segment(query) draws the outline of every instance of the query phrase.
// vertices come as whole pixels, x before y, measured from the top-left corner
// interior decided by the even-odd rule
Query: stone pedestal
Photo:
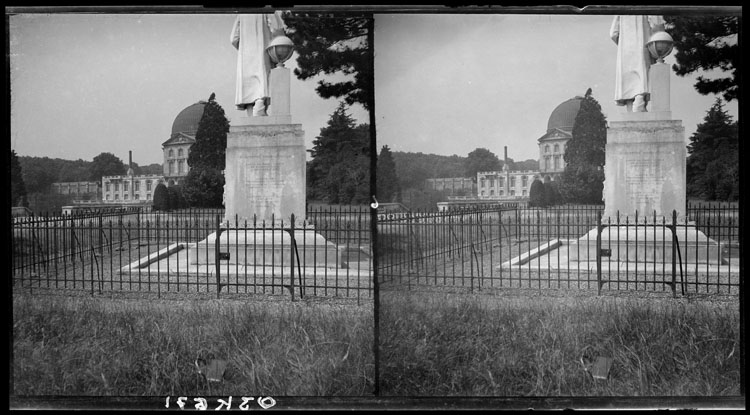
[[[684,140],[684,129],[679,120],[652,119],[666,114],[652,113],[628,113],[628,120],[610,121],[607,135],[604,196],[605,204],[604,217],[616,217],[619,211],[621,217],[626,214],[632,223],[637,211],[639,216],[653,216],[655,211],[657,216],[666,216],[671,218],[673,209],[677,211],[678,218],[683,218],[685,214],[686,198],[686,148]]]
[[[622,262],[672,264],[673,236],[670,226],[673,220],[673,211],[677,211],[677,247],[684,263],[723,263],[720,246],[687,221],[685,209],[686,205],[686,146],[684,140],[684,129],[680,121],[671,119],[668,98],[663,98],[668,89],[653,96],[661,98],[652,103],[653,112],[624,113],[609,122],[606,149],[604,197],[605,205],[602,221],[606,226],[601,233],[601,249],[609,251],[609,260]],[[571,259],[581,261],[596,261],[597,230],[593,229],[569,249]]]
[[[288,223],[292,214],[301,221],[305,214],[305,156],[304,133],[299,124],[270,124],[271,117],[249,117],[244,125],[232,125],[227,140],[225,178],[225,197],[226,221],[232,225],[237,218],[241,224],[246,220],[251,225],[255,216],[257,223],[283,220]]]

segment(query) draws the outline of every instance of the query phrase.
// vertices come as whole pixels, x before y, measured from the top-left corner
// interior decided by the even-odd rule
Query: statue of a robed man
[[[619,15],[614,18],[609,35],[618,47],[616,73],[615,100],[619,106],[627,106],[628,111],[645,112],[647,103],[650,99],[650,95],[648,74],[651,64],[655,62],[646,47],[652,33],[664,30],[664,19],[659,16],[631,15]]]
[[[274,37],[284,34],[285,25],[281,17],[281,11],[270,14],[246,14],[238,15],[233,27],[231,35],[231,43],[238,50],[237,65],[236,92],[235,103],[238,109],[247,111],[249,116],[265,116],[270,95],[269,90],[269,76],[273,65],[265,49]]]

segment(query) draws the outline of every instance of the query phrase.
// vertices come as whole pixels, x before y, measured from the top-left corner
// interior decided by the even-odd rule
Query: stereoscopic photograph
[[[95,9],[80,13],[56,9],[26,10],[8,14],[11,129],[13,346],[11,388],[16,396],[154,397],[152,408],[262,409],[274,406],[282,396],[360,396],[374,393],[373,277],[370,208],[370,115],[372,90],[371,15],[251,9],[248,13],[180,13]]]
[[[378,214],[379,337],[379,391],[383,396],[582,397],[677,397],[740,396],[741,386],[738,108],[739,10],[681,13],[653,8],[640,12],[630,9],[608,14],[375,14],[375,92],[378,157],[377,196],[389,209]],[[655,405],[680,406],[681,399],[645,401]]]
[[[11,409],[263,410],[268,409],[522,409],[745,408],[741,240],[740,81],[741,7],[466,7],[302,6],[222,9],[167,7],[6,7],[11,239]]]

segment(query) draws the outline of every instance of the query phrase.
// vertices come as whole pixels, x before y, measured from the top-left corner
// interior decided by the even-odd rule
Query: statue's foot
[[[265,99],[261,98],[261,99],[256,100],[253,106],[253,116],[267,116],[266,108]]]
[[[646,112],[646,101],[643,96],[644,95],[636,95],[636,96],[633,103],[633,111],[636,112]]]

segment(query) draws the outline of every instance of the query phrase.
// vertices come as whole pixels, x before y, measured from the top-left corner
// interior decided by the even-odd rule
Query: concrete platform
[[[339,249],[334,245],[334,252],[340,252],[339,259],[346,267],[329,267],[295,263],[293,271],[290,262],[270,264],[241,264],[221,259],[218,264],[192,264],[189,260],[190,252],[197,248],[198,243],[176,243],[123,266],[119,270],[118,275],[105,283],[126,287],[134,284],[147,283],[154,286],[159,285],[162,292],[178,291],[215,292],[217,288],[217,270],[218,272],[218,285],[224,287],[221,292],[248,292],[272,294],[289,294],[288,287],[293,286],[296,294],[332,296],[354,297],[367,296],[367,291],[372,289],[373,277],[371,257],[351,247]]]
[[[606,226],[601,233],[601,249],[609,251],[610,261],[637,263],[672,263],[673,235],[671,230],[665,226],[655,225],[636,226],[628,225]],[[677,262],[681,257],[684,264],[707,263],[721,265],[729,264],[723,257],[720,245],[692,226],[678,226],[676,232],[678,253]],[[570,259],[574,261],[596,261],[596,250],[597,230],[593,229],[570,245],[579,245],[572,249]]]
[[[575,260],[570,257],[582,258],[581,252],[582,246],[578,245],[579,240],[566,240],[562,239],[560,246],[541,255],[530,257],[525,253],[502,263],[494,268],[498,270],[505,269],[555,270],[581,272],[597,272],[595,256],[592,260]],[[602,272],[627,274],[632,273],[654,273],[658,274],[671,273],[672,262],[633,262],[617,260],[614,256],[610,257],[602,257]],[[682,271],[686,274],[739,275],[740,271],[740,259],[738,255],[729,258],[724,256],[724,264],[706,263],[691,263],[682,258]],[[680,262],[676,261],[677,273],[680,273]],[[724,251],[725,245],[719,244],[720,249]]]
[[[250,265],[254,264],[279,265],[290,264],[297,261],[297,257],[294,253],[294,248],[291,234],[287,231],[277,230],[230,229],[222,232],[219,238],[219,250],[220,260],[232,264]],[[309,230],[294,230],[293,234],[297,249],[297,254],[301,264],[335,268],[341,268],[344,264],[335,244],[327,241],[322,235]],[[216,263],[216,233],[212,233],[207,238],[188,250],[188,260],[191,265],[208,265]]]

